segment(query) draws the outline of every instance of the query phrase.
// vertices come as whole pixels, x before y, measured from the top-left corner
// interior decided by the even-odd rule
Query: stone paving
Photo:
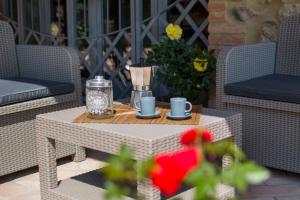
[[[247,194],[243,199],[248,200],[300,200],[300,175],[280,171],[276,170],[272,170],[272,177],[262,185],[254,186],[250,188]],[[39,180],[37,168],[26,170],[15,174],[0,178],[0,200],[40,200],[39,187]],[[88,158],[83,162],[78,163],[70,162],[70,159],[65,159],[61,161],[58,167],[58,179],[60,180],[98,169],[106,164],[101,161],[106,159],[106,155],[91,151],[88,154]]]
[[[250,187],[248,192],[245,198],[243,199],[248,200],[300,200],[300,174],[289,173],[287,172],[276,170],[271,170],[272,174],[272,177],[264,183],[260,185]]]

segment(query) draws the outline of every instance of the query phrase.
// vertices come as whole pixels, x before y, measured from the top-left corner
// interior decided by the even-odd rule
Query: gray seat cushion
[[[300,77],[296,76],[277,74],[269,75],[249,80],[235,83],[227,84],[224,89],[226,94],[231,95],[259,99],[279,101],[284,102],[295,103],[300,104]]]
[[[16,103],[27,101],[40,98],[46,97],[63,94],[71,93],[75,90],[73,84],[67,83],[40,80],[24,78],[12,78],[8,79],[0,79],[0,106]]]

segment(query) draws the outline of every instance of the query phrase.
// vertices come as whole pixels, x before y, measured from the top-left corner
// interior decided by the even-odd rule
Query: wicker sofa
[[[79,61],[77,52],[68,48],[41,46],[15,45],[13,30],[7,22],[0,21],[0,176],[1,176],[37,165],[36,144],[34,124],[34,119],[37,114],[73,107],[80,105],[81,99],[81,95],[79,65]],[[84,159],[84,153],[83,149],[75,146],[56,142],[58,148],[57,157],[60,158],[77,153],[75,159],[80,160]]]
[[[264,43],[227,48],[220,52],[218,59],[217,70],[217,108],[240,112],[243,114],[243,148],[250,159],[253,159],[266,166],[299,173],[300,171],[300,33],[300,16],[292,16],[284,19],[280,27],[279,38],[277,43]]]

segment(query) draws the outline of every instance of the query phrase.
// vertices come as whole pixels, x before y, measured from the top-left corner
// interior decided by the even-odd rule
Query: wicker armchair
[[[293,16],[285,18],[280,28],[279,39],[277,43],[263,43],[251,45],[247,45],[224,49],[219,55],[217,67],[217,108],[240,112],[243,114],[243,148],[250,159],[253,159],[266,166],[299,173],[300,171],[300,33],[300,16]]]
[[[80,105],[81,99],[81,95],[79,65],[78,53],[72,49],[59,47],[36,46],[22,45],[15,45],[13,30],[7,22],[0,21],[0,89],[1,93],[0,106],[0,176],[38,165],[37,164],[36,141],[35,136],[34,119],[37,114],[73,107]],[[62,92],[58,95],[50,95],[39,98],[34,98],[30,100],[22,101],[24,97],[32,97],[33,93],[28,92],[25,96],[17,94],[4,99],[3,93],[8,92],[12,89],[20,90],[20,87],[16,87],[8,88],[7,85],[16,83],[22,86],[22,80],[26,84],[24,90],[29,90],[27,86],[37,86],[35,82],[41,83],[43,79],[46,85],[56,83],[56,87]],[[77,153],[75,159],[79,160],[84,159],[85,155],[83,149],[70,145],[57,142],[56,144],[58,148],[57,158],[63,157]],[[64,92],[60,86],[62,84],[67,84],[72,87],[72,91],[68,93]],[[49,89],[43,86],[43,82],[42,85],[37,85],[44,88],[41,95],[54,93]],[[26,80],[31,80],[28,84]],[[6,101],[12,101],[12,104]]]

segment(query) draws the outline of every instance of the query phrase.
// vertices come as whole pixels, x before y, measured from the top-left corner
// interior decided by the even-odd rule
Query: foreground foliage
[[[269,172],[264,168],[251,161],[247,161],[243,152],[232,142],[228,140],[212,143],[213,139],[213,134],[209,131],[198,128],[194,128],[184,132],[179,139],[184,148],[174,152],[162,153],[154,156],[145,161],[137,162],[133,160],[134,156],[134,152],[126,146],[122,146],[118,156],[113,156],[109,161],[109,165],[103,169],[107,179],[106,186],[107,191],[106,196],[107,199],[116,199],[120,198],[124,195],[128,196],[134,193],[132,188],[136,187],[136,182],[143,181],[147,178],[150,178],[154,186],[158,188],[164,195],[169,196],[176,194],[183,185],[195,188],[194,200],[215,200],[216,186],[220,183],[233,187],[241,194],[245,192],[249,184],[258,184],[269,178]],[[225,157],[229,158],[231,161],[227,167],[222,168],[222,159]],[[143,197],[136,197],[139,199],[143,199]]]

